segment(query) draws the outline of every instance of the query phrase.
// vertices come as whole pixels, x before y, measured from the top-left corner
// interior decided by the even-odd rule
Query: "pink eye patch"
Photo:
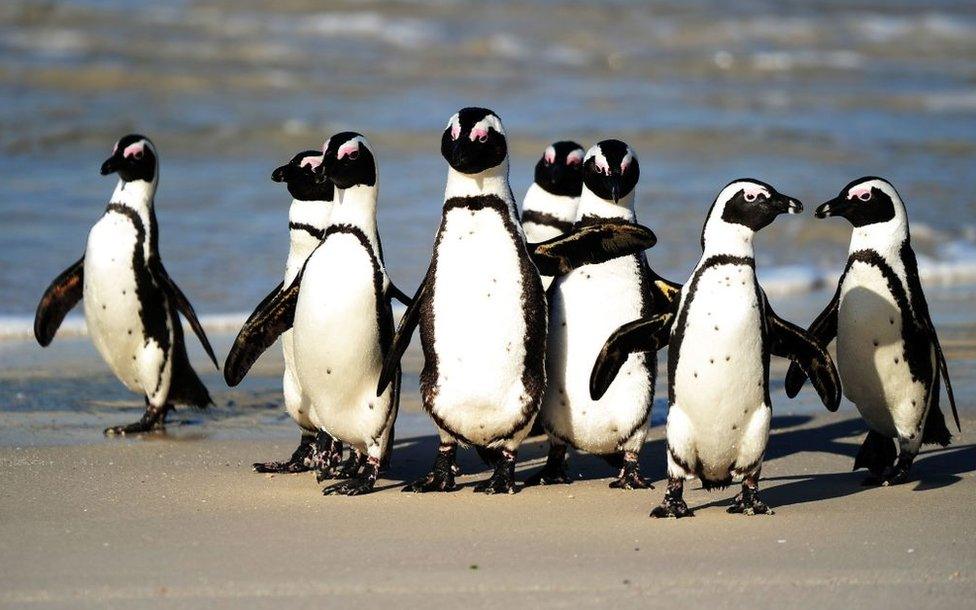
[[[863,200],[870,199],[871,195],[871,188],[865,185],[861,185],[853,188],[849,191],[848,195],[848,199],[852,199],[857,198]]]
[[[545,152],[544,158],[547,163],[551,164],[555,162],[555,157],[556,153],[553,147],[548,147]]]
[[[135,143],[128,146],[123,150],[123,156],[126,158],[132,157],[141,158],[144,153],[144,142],[140,141],[140,142]]]
[[[359,144],[357,140],[351,140],[340,146],[337,152],[337,159],[341,159],[347,156],[354,158],[358,156]]]
[[[459,123],[453,123],[451,129],[451,135],[453,140],[457,140],[460,134],[460,127]]]
[[[483,127],[476,126],[471,130],[469,138],[473,141],[477,139],[480,140],[488,138],[488,133],[487,129]]]
[[[583,160],[583,151],[579,150],[574,150],[567,155],[566,161],[566,165],[571,166],[575,166],[581,164]]]
[[[314,169],[320,166],[322,162],[322,156],[311,156],[303,158],[300,164],[300,167],[309,167]]]

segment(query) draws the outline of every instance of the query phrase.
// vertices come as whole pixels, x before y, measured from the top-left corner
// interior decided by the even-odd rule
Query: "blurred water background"
[[[684,281],[698,258],[700,225],[714,196],[727,181],[742,176],[760,177],[808,204],[805,215],[781,219],[756,240],[760,276],[777,305],[805,324],[823,304],[844,263],[850,228],[841,220],[816,221],[811,209],[856,176],[875,174],[890,177],[908,203],[915,243],[940,324],[970,324],[976,275],[976,4],[964,0],[874,1],[677,0],[648,2],[582,2],[550,0],[350,2],[223,0],[152,2],[141,0],[5,0],[0,9],[0,335],[8,344],[26,335],[37,299],[52,278],[82,253],[88,229],[102,213],[115,181],[97,174],[117,137],[134,130],[151,136],[161,153],[161,181],[156,203],[161,229],[160,250],[170,272],[213,328],[228,331],[280,278],[287,246],[287,192],[269,179],[271,170],[302,149],[319,147],[328,134],[348,129],[364,132],[377,150],[380,169],[380,229],[391,277],[410,293],[425,271],[440,212],[446,167],[439,154],[439,136],[449,116],[465,104],[491,106],[505,121],[513,157],[511,181],[518,198],[530,184],[533,165],[549,141],[571,138],[588,145],[610,136],[633,144],[642,162],[637,217],[658,232],[659,245],[648,253],[651,265],[667,276]],[[29,345],[0,348],[0,370],[43,371],[59,353],[56,345],[43,353]],[[105,372],[92,349],[62,350],[96,371]],[[8,383],[3,391],[14,397],[21,390]]]

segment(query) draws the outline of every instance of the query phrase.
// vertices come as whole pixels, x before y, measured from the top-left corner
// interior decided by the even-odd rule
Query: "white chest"
[[[674,375],[674,403],[680,405],[689,417],[703,421],[743,419],[752,411],[763,406],[765,396],[764,361],[761,328],[762,323],[753,269],[746,265],[722,265],[706,269],[700,276],[693,296],[685,289],[682,305],[687,311],[679,357]]]

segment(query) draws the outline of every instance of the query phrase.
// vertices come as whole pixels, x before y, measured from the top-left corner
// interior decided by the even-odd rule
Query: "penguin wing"
[[[293,326],[302,275],[300,272],[289,287],[276,293],[264,307],[255,311],[239,332],[225,362],[224,369],[224,379],[231,388],[238,385],[261,354],[276,341],[278,337]]]
[[[83,291],[84,256],[54,279],[42,296],[36,310],[34,325],[35,338],[43,348],[50,344],[67,313],[82,299]]]
[[[841,385],[837,371],[828,352],[811,334],[799,327],[777,316],[766,301],[765,306],[766,320],[770,349],[772,354],[790,359],[810,378],[823,403],[829,411],[836,411],[839,407],[841,396]]]
[[[245,324],[253,319],[260,311],[264,309],[273,298],[281,291],[284,286],[284,282],[280,282],[273,290],[266,295],[249,316],[245,322]]]
[[[168,274],[160,259],[156,258],[155,272],[158,280],[177,309],[186,319],[197,336],[210,359],[219,371],[219,365],[211,345],[188,299]]]
[[[598,356],[591,373],[589,385],[591,398],[595,400],[601,399],[631,353],[648,352],[653,354],[668,344],[675,314],[670,311],[647,318],[639,319],[623,325],[611,334]]]
[[[825,308],[811,324],[807,332],[825,348],[830,344],[837,334],[837,324],[840,293],[840,286],[843,281],[843,275],[835,294]],[[798,393],[807,379],[805,371],[795,362],[791,362],[785,380],[785,390],[789,398],[794,398]]]
[[[409,307],[412,301],[410,297],[404,293],[389,280],[387,291],[387,298],[395,299],[404,305]]]
[[[531,257],[541,275],[553,276],[564,275],[578,267],[589,264],[598,264],[622,256],[637,254],[653,246],[656,242],[656,237],[650,229],[641,225],[624,221],[607,220],[575,228],[570,232],[536,244],[528,244]]]
[[[930,314],[918,274],[916,256],[907,241],[900,250],[906,269],[907,282],[910,293],[910,303],[917,320],[925,331],[934,346],[940,372],[945,381],[946,391],[957,429],[961,432],[961,427],[950,378],[948,372],[947,363]],[[934,391],[938,392],[937,383]]]
[[[651,281],[651,290],[654,294],[655,301],[655,305],[662,307],[667,311],[676,314],[681,297],[682,285],[663,278],[658,275],[648,267]]]
[[[376,395],[380,397],[397,374],[402,356],[408,347],[414,332],[419,323],[422,303],[429,297],[429,271],[428,276],[424,279],[413,298],[409,303],[399,323],[391,348],[385,358],[377,386]]]

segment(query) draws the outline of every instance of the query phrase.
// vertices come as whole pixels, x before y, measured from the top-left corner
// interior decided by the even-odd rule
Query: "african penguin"
[[[105,429],[107,435],[140,433],[164,427],[166,415],[177,403],[203,408],[212,403],[209,393],[189,363],[179,313],[183,314],[199,338],[207,354],[216,366],[213,351],[190,303],[166,272],[158,252],[158,228],[154,208],[154,196],[158,182],[158,157],[155,147],[145,135],[129,134],[117,142],[110,157],[101,166],[101,175],[118,173],[119,180],[104,214],[90,231],[84,256],[55,279],[41,298],[35,317],[35,337],[42,347],[49,345],[67,312],[83,298],[86,323],[94,345],[116,376],[128,389],[145,397],[146,411],[139,422]]]
[[[567,446],[603,456],[620,468],[619,476],[609,486],[627,489],[646,488],[650,485],[640,474],[637,460],[646,436],[646,425],[653,401],[656,366],[656,354],[633,354],[624,366],[623,373],[598,402],[590,397],[587,384],[591,367],[607,336],[619,326],[636,318],[650,316],[655,310],[654,296],[650,288],[652,276],[643,252],[594,265],[585,265],[557,278],[548,292],[550,310],[547,355],[547,387],[538,419],[549,434],[550,449],[545,467],[528,480],[527,484],[570,483],[565,466]],[[609,218],[633,223],[635,219],[634,198],[640,171],[637,157],[629,146],[618,140],[604,140],[586,152],[582,170],[583,188],[575,224],[584,225]]]
[[[297,154],[286,164],[276,168],[272,174],[272,181],[284,183],[293,198],[289,211],[289,228],[290,244],[284,272],[284,280],[256,307],[256,312],[283,288],[289,286],[300,271],[307,258],[321,241],[327,228],[333,205],[334,187],[330,180],[319,181],[315,173],[322,160],[322,151],[309,150]],[[318,460],[328,460],[334,466],[341,454],[341,446],[325,433],[317,430],[309,418],[310,403],[297,380],[294,357],[293,333],[290,329],[281,335],[284,362],[283,391],[286,410],[302,430],[300,444],[288,460],[253,464],[254,470],[261,473],[278,472],[304,472],[310,470]]]
[[[530,243],[539,243],[555,237],[568,231],[574,223],[583,183],[582,168],[585,151],[578,143],[570,141],[559,141],[549,145],[535,167],[534,182],[529,188],[522,202],[521,221],[526,240]],[[547,276],[542,278],[544,288],[547,290],[553,279]]]
[[[706,489],[728,485],[736,478],[743,478],[743,486],[728,512],[767,514],[772,511],[758,498],[758,481],[767,440],[771,413],[768,380],[770,354],[791,358],[812,376],[819,394],[829,410],[836,410],[841,395],[836,371],[825,349],[802,330],[775,315],[756,280],[753,243],[755,233],[771,223],[781,213],[800,213],[801,203],[778,192],[769,185],[749,178],[731,182],[720,192],[709,213],[702,232],[703,254],[690,279],[681,290],[677,313],[666,312],[626,324],[611,335],[596,361],[591,379],[591,393],[597,398],[607,389],[630,352],[650,352],[669,345],[669,411],[667,423],[668,486],[664,502],[650,513],[656,517],[684,517],[693,514],[682,497],[684,479],[698,477]]]
[[[331,180],[335,187],[335,202],[325,235],[288,288],[282,291],[240,331],[224,371],[231,385],[237,384],[260,353],[288,328],[294,327],[294,352],[296,379],[310,402],[309,419],[317,429],[352,447],[351,457],[341,472],[319,472],[320,478],[349,478],[325,488],[323,494],[360,495],[372,490],[381,467],[389,461],[399,397],[399,371],[391,386],[377,398],[375,391],[384,358],[392,343],[394,331],[391,297],[404,297],[390,283],[385,269],[376,222],[377,189],[377,167],[373,151],[363,136],[350,131],[333,135],[324,146],[322,161],[316,172],[320,180]]]
[[[845,394],[854,403],[870,429],[855,459],[854,469],[865,467],[871,473],[865,484],[896,484],[906,482],[912,464],[923,442],[947,446],[952,439],[939,404],[941,379],[945,379],[947,395],[958,428],[959,421],[946,362],[928,308],[918,273],[916,257],[911,246],[907,215],[902,199],[889,181],[875,177],[864,177],[847,184],[837,197],[817,207],[816,217],[842,216],[853,225],[848,261],[832,300],[808,330],[825,345],[837,338],[837,362]],[[789,395],[795,395],[806,379],[802,371],[791,366],[785,386]]]
[[[485,493],[515,493],[514,468],[518,449],[537,413],[545,386],[546,303],[540,277],[527,248],[509,184],[509,162],[505,130],[498,116],[486,108],[463,108],[450,119],[441,139],[441,153],[449,165],[441,224],[437,232],[430,267],[396,334],[401,355],[419,322],[425,362],[420,381],[423,404],[439,429],[440,447],[431,473],[405,488],[405,492],[448,491],[455,489],[457,443],[474,445],[495,468],[491,477],[474,488]],[[387,370],[399,365],[398,358],[387,362]]]

